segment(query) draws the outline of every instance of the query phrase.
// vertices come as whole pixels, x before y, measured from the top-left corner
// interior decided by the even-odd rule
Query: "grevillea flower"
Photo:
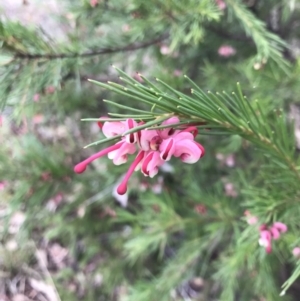
[[[232,56],[234,56],[236,53],[236,49],[229,45],[223,45],[219,47],[218,52],[219,55],[226,58]]]
[[[271,253],[272,249],[272,236],[270,232],[271,231],[266,230],[262,230],[260,233],[260,235],[259,244],[264,247],[267,253]]]
[[[96,7],[98,4],[99,0],[90,0],[90,4],[92,7]]]
[[[175,130],[172,128],[168,128],[156,131],[152,131],[142,130],[140,138],[140,147],[147,153],[143,162],[141,170],[145,176],[154,177],[157,173],[159,168],[165,161],[169,161],[172,156],[180,158],[184,163],[192,164],[198,161],[205,153],[203,146],[193,140],[197,134],[197,127],[189,127],[182,130]],[[170,125],[179,122],[178,117],[172,117],[161,124],[164,125]]]
[[[224,10],[226,7],[226,3],[222,0],[215,0],[216,3],[219,8],[219,9]]]
[[[260,236],[259,243],[260,245],[265,247],[267,253],[271,253],[272,249],[272,239],[276,240],[280,238],[281,234],[281,233],[285,233],[288,229],[286,225],[283,223],[279,222],[275,222],[272,226],[268,227],[268,226],[264,224],[260,226]]]
[[[97,122],[104,135],[108,138],[119,136],[120,140],[113,145],[93,155],[76,165],[74,169],[75,173],[82,173],[90,163],[99,158],[106,155],[113,160],[114,165],[119,165],[127,162],[128,156],[138,151],[138,153],[117,189],[118,194],[122,195],[126,193],[127,189],[127,184],[133,172],[140,169],[145,176],[154,177],[158,172],[160,166],[165,162],[170,160],[172,156],[180,158],[182,162],[190,164],[196,163],[205,153],[204,147],[194,140],[198,132],[196,126],[183,127],[176,129],[172,127],[172,124],[177,124],[180,120],[176,117],[171,117],[160,124],[171,127],[157,130],[146,129],[124,135],[123,134],[128,131],[133,129],[143,123],[138,123],[132,119],[127,119],[126,121],[106,122],[103,123]]]
[[[80,173],[84,172],[87,166],[88,165],[95,160],[103,156],[108,155],[109,158],[112,159],[115,165],[119,165],[127,162],[127,155],[135,153],[136,149],[134,144],[136,141],[136,133],[134,134],[127,135],[124,137],[120,141],[113,145],[91,156],[87,159],[76,165],[74,169],[75,173]],[[132,128],[137,125],[135,121],[129,118],[126,122],[105,122],[102,127],[103,134],[108,138],[116,136],[121,135],[127,130]],[[101,127],[99,123],[97,124]]]
[[[284,223],[279,222],[275,222],[272,227],[272,228],[276,228],[280,233],[284,233],[287,232],[288,228],[287,227]]]

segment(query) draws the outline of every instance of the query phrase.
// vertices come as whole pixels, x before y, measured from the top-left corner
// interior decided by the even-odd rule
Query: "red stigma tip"
[[[123,183],[121,183],[118,187],[117,189],[117,193],[120,195],[124,195],[127,191],[127,185]]]
[[[82,163],[77,164],[74,168],[74,172],[79,174],[84,172],[86,168],[86,165]]]

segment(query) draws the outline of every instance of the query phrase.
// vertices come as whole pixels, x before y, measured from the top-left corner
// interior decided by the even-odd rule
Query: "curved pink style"
[[[74,170],[76,173],[80,173],[84,172],[88,164],[89,164],[95,160],[107,154],[120,148],[123,145],[120,143],[111,146],[91,156],[85,160],[81,162],[74,167]]]
[[[119,186],[118,186],[117,190],[118,194],[122,195],[126,193],[127,189],[127,185],[128,181],[135,170],[136,167],[141,161],[144,157],[144,151],[140,151],[139,153],[129,168],[123,180]]]

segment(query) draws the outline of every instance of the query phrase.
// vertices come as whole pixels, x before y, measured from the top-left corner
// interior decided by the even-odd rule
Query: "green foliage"
[[[297,132],[300,121],[290,108],[299,104],[300,71],[297,50],[293,43],[299,39],[297,28],[300,15],[299,4],[294,1],[256,1],[226,0],[226,9],[220,9],[218,1],[141,0],[119,1],[65,1],[57,17],[64,36],[58,37],[55,29],[18,22],[2,18],[0,25],[0,235],[0,293],[13,300],[16,294],[29,294],[33,289],[30,283],[32,278],[46,282],[65,301],[77,299],[123,301],[158,300],[225,300],[298,300],[299,290],[296,283],[300,273],[298,257],[292,255],[293,248],[299,247],[299,193],[300,167]],[[167,127],[161,123],[172,116],[179,116],[180,122],[171,126],[178,129],[183,125],[198,126],[200,143],[205,146],[206,154],[197,164],[189,165],[173,160],[152,180],[137,172],[133,175],[124,200],[116,199],[116,185],[121,179],[129,165],[115,166],[106,158],[93,162],[83,175],[74,175],[73,166],[100,149],[104,145],[110,145],[123,136],[104,138],[96,123],[100,121],[125,120],[130,117],[145,122],[124,135],[143,129],[161,129]],[[273,242],[271,255],[258,243],[261,224],[271,225],[278,221],[286,224],[289,230]],[[221,45],[233,46],[236,53],[230,57],[217,54]],[[46,256],[44,263],[37,257],[38,251]],[[249,223],[249,217],[257,217],[257,223]],[[44,299],[49,299],[45,293],[38,291]]]

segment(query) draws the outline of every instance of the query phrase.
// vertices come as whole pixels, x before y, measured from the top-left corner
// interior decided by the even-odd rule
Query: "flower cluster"
[[[108,138],[116,136],[121,136],[120,141],[113,145],[93,155],[75,166],[74,170],[77,174],[84,172],[88,164],[105,155],[112,160],[115,165],[119,165],[127,162],[128,156],[137,152],[137,156],[130,166],[123,180],[117,188],[117,192],[122,195],[126,193],[127,189],[127,184],[129,179],[135,170],[140,170],[145,176],[154,177],[158,172],[158,168],[165,162],[170,160],[172,156],[180,158],[182,162],[190,164],[196,163],[205,153],[204,147],[194,140],[198,132],[196,126],[185,126],[179,129],[172,128],[172,124],[176,124],[180,121],[178,117],[172,117],[160,123],[163,126],[170,126],[170,127],[157,130],[145,129],[132,133],[126,134],[126,132],[131,130],[140,125],[133,119],[128,119],[125,121],[118,121],[98,123],[104,135]]]
[[[264,224],[260,226],[260,235],[259,244],[264,247],[267,253],[271,253],[272,251],[272,239],[276,240],[280,238],[281,234],[282,233],[284,233],[288,230],[287,226],[283,223],[279,222],[275,222],[271,227],[266,227],[268,226]]]

